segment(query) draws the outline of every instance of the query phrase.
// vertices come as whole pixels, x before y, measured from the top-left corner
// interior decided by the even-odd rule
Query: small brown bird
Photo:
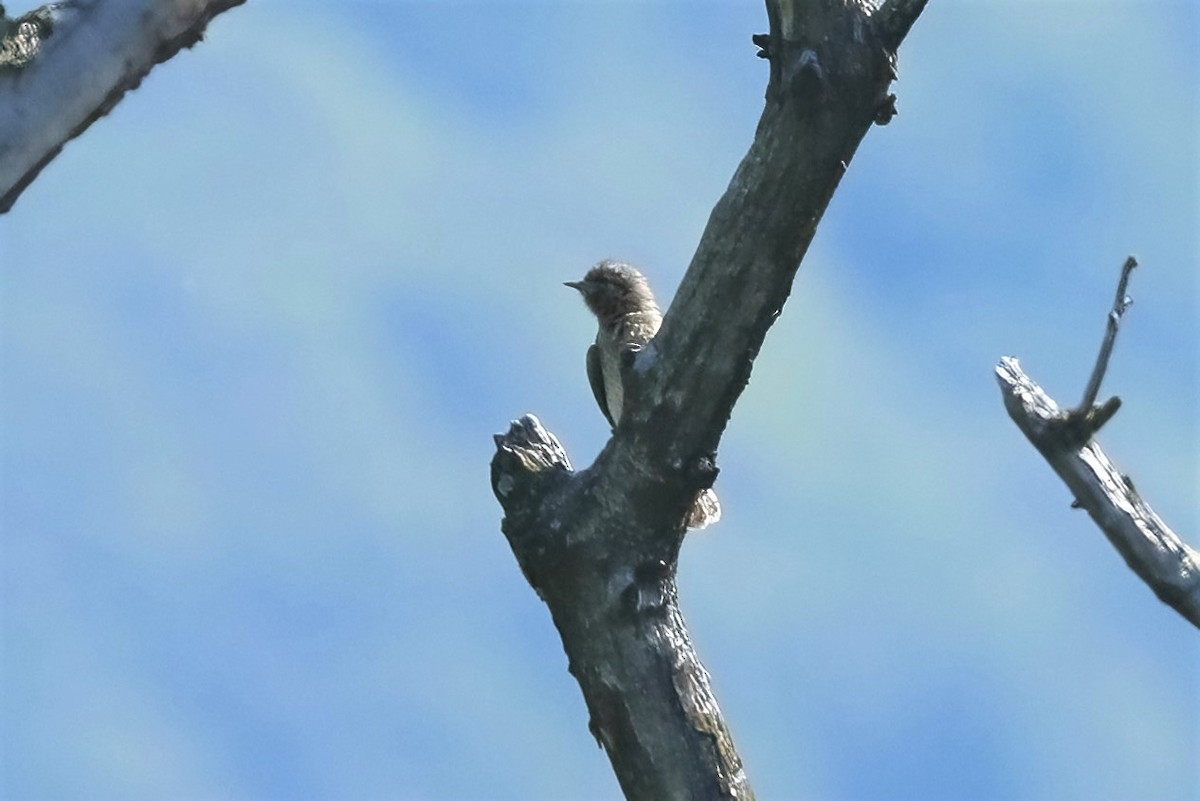
[[[579,291],[588,307],[597,317],[599,327],[595,342],[587,351],[587,372],[593,393],[604,416],[615,429],[622,416],[624,397],[621,368],[623,353],[643,348],[656,334],[661,324],[662,314],[644,276],[631,265],[613,260],[603,260],[593,267],[581,281],[564,283]],[[721,508],[714,492],[709,488],[699,493],[686,521],[688,529],[703,528],[720,520]]]

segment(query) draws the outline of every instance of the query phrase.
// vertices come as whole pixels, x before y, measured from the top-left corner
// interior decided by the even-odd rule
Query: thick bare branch
[[[865,133],[876,122],[890,117],[894,98],[886,91],[894,75],[894,53],[883,45],[867,6],[854,2],[797,2],[768,3],[772,28],[768,37],[755,37],[772,62],[766,104],[753,144],[711,215],[689,269],[654,341],[637,359],[645,378],[630,421],[658,440],[656,449],[669,465],[694,466],[700,473],[713,453],[768,330],[780,314],[800,262],[815,233],[817,225]]]
[[[894,73],[894,30],[883,36],[867,5],[856,0],[767,0],[770,33],[752,37],[771,66],[766,103],[753,144],[713,212],[691,264],[657,336],[627,364],[625,411],[610,442],[592,466],[580,472],[538,470],[539,459],[514,456],[539,428],[527,416],[497,442],[492,484],[505,511],[504,531],[527,577],[548,604],[591,716],[590,728],[607,752],[626,796],[632,799],[746,799],[753,795],[705,672],[695,654],[677,604],[675,575],[685,516],[698,491],[711,485],[716,476],[715,453],[732,408],[747,383],[754,359],[789,294],[794,275],[828,203],[867,129],[892,117],[894,97],[886,92]],[[554,451],[549,433],[534,435],[533,454]]]
[[[22,47],[22,57],[0,66],[0,214],[8,211],[24,189],[69,141],[111,110],[127,91],[136,88],[152,67],[198,41],[212,16],[244,2],[243,0],[72,0],[43,7],[27,17],[45,21],[45,28],[33,51]]]
[[[705,672],[692,646],[677,603],[675,564],[682,531],[680,509],[669,544],[655,530],[663,524],[662,514],[636,514],[629,505],[635,493],[648,494],[636,479],[625,482],[622,490],[599,492],[594,470],[573,474],[559,442],[530,414],[496,437],[497,451],[492,463],[492,486],[505,511],[503,529],[528,581],[549,607],[569,659],[569,669],[580,684],[590,716],[589,729],[608,754],[627,799],[752,799],[753,795]],[[658,553],[647,543],[660,543]]]

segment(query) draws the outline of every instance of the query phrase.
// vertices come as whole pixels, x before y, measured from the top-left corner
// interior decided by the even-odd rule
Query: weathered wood
[[[1181,540],[1137,493],[1131,479],[1116,467],[1091,435],[1111,414],[1088,424],[1086,416],[1059,407],[1021,368],[1016,359],[1005,356],[996,368],[1006,410],[1012,419],[1073,493],[1076,506],[1084,508],[1130,567],[1163,601],[1200,629],[1200,553]]]
[[[22,56],[0,66],[0,214],[8,211],[22,192],[69,141],[109,112],[128,91],[135,89],[153,67],[198,42],[211,18],[245,0],[71,0],[45,6],[21,18],[36,21],[40,28],[35,47],[21,47]]]
[[[593,466],[573,473],[559,444],[529,415],[497,439],[491,482],[505,512],[504,531],[527,578],[548,605],[591,716],[590,728],[608,755],[624,792],[629,799],[748,799],[754,796],[705,672],[694,651],[677,602],[675,576],[685,514],[698,491],[711,486],[717,474],[714,453],[771,323],[778,317],[821,216],[868,128],[892,118],[895,98],[886,91],[895,74],[895,49],[925,3],[896,1],[885,16],[872,16],[870,5],[850,0],[767,0],[770,33],[753,37],[770,66],[766,103],[753,143],[711,216],[694,257],[657,336],[627,364],[625,415]]]

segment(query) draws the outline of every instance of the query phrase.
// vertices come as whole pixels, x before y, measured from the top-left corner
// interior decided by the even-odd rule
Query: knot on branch
[[[665,614],[676,592],[674,584],[675,564],[659,559],[653,559],[638,565],[634,568],[631,582],[623,572],[618,578],[624,580],[624,587],[620,592],[620,607],[629,620],[635,623],[642,623]]]
[[[1086,408],[1082,407],[1068,411],[1063,422],[1068,440],[1075,445],[1082,445],[1092,438],[1095,433],[1114,416],[1121,406],[1122,402],[1119,397],[1113,396],[1103,403]]]
[[[801,99],[819,101],[827,97],[830,91],[830,79],[815,49],[803,48],[797,57],[785,60],[782,70],[782,83]]]
[[[692,460],[684,464],[684,479],[698,489],[705,490],[712,488],[720,471],[716,463],[715,454],[708,454]]]
[[[898,112],[896,105],[896,95],[888,93],[877,107],[874,120],[876,124],[883,126],[889,124],[890,122]]]
[[[771,38],[770,34],[762,33],[764,34],[756,34],[752,35],[752,43],[758,48],[756,55],[758,58],[767,59],[771,58]]]

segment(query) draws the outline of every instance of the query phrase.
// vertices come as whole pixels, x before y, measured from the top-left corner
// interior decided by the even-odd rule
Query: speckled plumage
[[[588,374],[596,400],[606,418],[614,428],[622,416],[624,397],[621,375],[622,353],[643,347],[655,336],[661,323],[662,316],[644,276],[630,265],[606,259],[590,269],[582,281],[566,283],[581,293],[587,305],[597,318],[599,326],[595,343],[589,350],[587,360]]]
[[[582,280],[565,284],[579,291],[588,307],[595,315],[599,324],[595,343],[589,348],[587,356],[587,372],[593,393],[602,412],[614,430],[621,419],[625,399],[621,372],[623,355],[646,345],[656,335],[662,320],[662,314],[644,276],[632,265],[614,260],[603,260],[591,268]],[[705,490],[698,496],[687,522],[688,528],[701,528],[720,519],[721,508],[712,490]]]

